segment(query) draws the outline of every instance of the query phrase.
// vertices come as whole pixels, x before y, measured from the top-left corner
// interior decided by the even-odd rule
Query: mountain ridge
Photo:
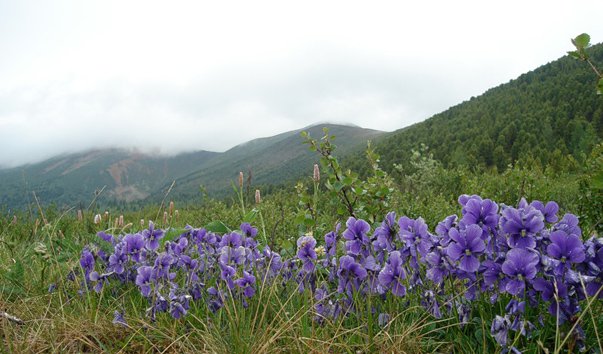
[[[66,205],[81,204],[93,199],[98,191],[104,188],[103,197],[110,203],[119,205],[160,199],[173,181],[177,181],[172,196],[182,198],[188,198],[199,194],[199,188],[201,184],[208,186],[207,190],[213,195],[222,193],[229,188],[229,179],[241,170],[253,169],[264,183],[272,183],[271,179],[265,176],[277,174],[286,176],[286,172],[279,173],[280,163],[302,163],[311,155],[301,143],[299,133],[306,128],[302,128],[267,137],[258,138],[235,146],[224,152],[199,151],[182,153],[174,156],[164,156],[146,153],[136,149],[91,149],[70,154],[62,154],[40,162],[7,169],[0,170],[0,206],[12,208],[24,206],[30,198],[30,192],[35,191],[43,204],[53,202]],[[349,127],[350,126],[331,124],[326,126],[347,136],[358,138],[377,136],[383,133],[375,130]],[[293,172],[283,179],[291,180],[299,177],[299,173]],[[349,146],[357,146],[357,143],[345,143],[344,150]]]

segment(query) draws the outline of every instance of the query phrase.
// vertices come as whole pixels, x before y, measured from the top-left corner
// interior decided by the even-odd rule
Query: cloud
[[[370,5],[348,1],[288,3],[277,1],[242,3],[235,9],[227,3],[127,1],[57,1],[50,4],[25,1],[0,4],[0,54],[0,86],[0,167],[38,161],[60,153],[107,147],[131,147],[168,154],[200,149],[222,151],[240,143],[321,122],[349,123],[364,127],[390,131],[415,123],[562,55],[570,46],[568,38],[586,30],[595,38],[603,38],[597,16],[602,8],[600,1],[585,1],[581,8],[558,1],[538,2],[513,1],[497,4],[477,2],[385,2]]]

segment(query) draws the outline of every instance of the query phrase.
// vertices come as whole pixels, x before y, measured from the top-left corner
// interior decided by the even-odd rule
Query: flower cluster
[[[593,236],[584,242],[576,215],[567,214],[559,219],[557,203],[521,200],[517,206],[506,206],[478,196],[464,195],[458,198],[462,214],[446,217],[431,233],[423,219],[397,218],[394,212],[388,213],[381,224],[373,229],[366,221],[349,217],[341,234],[339,225],[324,236],[324,244],[310,235],[303,235],[297,241],[297,252],[291,259],[285,259],[268,247],[261,248],[256,240],[257,229],[244,222],[237,231],[221,235],[187,226],[186,231],[172,240],[163,240],[164,232],[150,223],[148,229],[140,233],[115,236],[100,232],[98,237],[112,245],[113,253],[93,252],[89,247],[83,250],[80,262],[87,288],[99,291],[110,280],[134,283],[149,302],[148,314],[154,319],[156,312],[169,312],[175,319],[186,315],[192,301],[203,301],[213,313],[223,307],[227,297],[246,306],[256,293],[259,278],[265,284],[294,285],[300,292],[311,291],[314,299],[315,319],[320,322],[360,311],[357,298],[374,296],[374,311],[390,297],[397,299],[416,294],[427,311],[437,318],[447,315],[458,316],[460,323],[466,323],[478,302],[501,303],[505,311],[492,318],[491,334],[506,351],[518,351],[510,343],[509,336],[530,336],[536,325],[545,323],[538,307],[543,307],[557,323],[573,326],[579,344],[581,329],[576,319],[584,299],[594,296],[603,297],[603,239]],[[381,313],[378,317],[381,325],[386,325],[391,314]]]
[[[169,312],[175,319],[186,315],[192,301],[205,300],[211,310],[216,311],[223,306],[225,298],[232,296],[246,305],[246,299],[253,297],[257,287],[256,276],[274,279],[280,272],[283,265],[279,254],[272,251],[267,247],[261,252],[256,241],[257,229],[246,223],[241,224],[240,231],[219,235],[203,229],[197,229],[187,226],[184,233],[169,241],[162,242],[166,232],[157,228],[149,221],[149,228],[138,233],[115,236],[102,232],[97,233],[100,239],[111,244],[112,253],[108,254],[100,250],[95,253],[89,248],[83,249],[80,264],[84,277],[83,287],[99,292],[109,280],[135,284],[143,297],[147,298],[149,302],[148,314],[153,320],[158,312]],[[103,275],[94,269],[103,270]]]

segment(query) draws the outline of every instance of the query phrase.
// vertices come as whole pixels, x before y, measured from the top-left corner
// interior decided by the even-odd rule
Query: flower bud
[[[239,178],[238,183],[239,181],[239,187],[242,188],[243,188],[243,186],[244,176],[242,170],[240,173],[239,171]]]
[[[77,220],[81,222],[83,220],[83,216],[82,211],[80,208],[77,212]]]
[[[100,214],[96,214],[94,218],[94,224],[96,224],[97,225],[101,223],[102,219],[102,218]]]
[[[256,204],[260,204],[261,203],[261,199],[260,190],[258,189],[256,189],[255,194],[255,200]]]
[[[145,225],[144,219],[140,219],[140,225],[142,229],[143,227],[144,229]]]
[[[313,180],[316,182],[319,182],[320,180],[320,172],[318,164],[314,164],[313,176]]]
[[[123,215],[120,215],[119,218],[118,225],[119,227],[123,227],[124,225],[124,219]]]
[[[169,215],[172,216],[174,211],[174,202],[172,201],[170,201],[169,208]]]
[[[164,225],[167,224],[168,215],[167,211],[164,211],[163,217],[163,221]]]

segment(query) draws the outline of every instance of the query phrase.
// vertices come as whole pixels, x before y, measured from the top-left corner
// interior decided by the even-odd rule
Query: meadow
[[[361,175],[346,169],[334,154],[333,138],[327,130],[320,140],[306,135],[303,140],[320,158],[320,165],[308,169],[308,178],[264,196],[242,178],[234,180],[231,200],[201,199],[187,203],[171,202],[168,193],[162,203],[137,210],[105,210],[97,200],[86,209],[32,206],[25,212],[2,211],[0,218],[0,321],[3,352],[214,352],[218,353],[309,352],[357,353],[362,352],[456,352],[471,353],[536,352],[602,352],[603,240],[600,236],[602,195],[598,179],[603,161],[603,146],[599,143],[580,165],[568,157],[558,163],[567,168],[541,168],[528,157],[499,172],[443,168],[424,147],[410,155],[407,170],[389,174],[379,167],[379,157],[369,145],[366,155],[367,169]]]

